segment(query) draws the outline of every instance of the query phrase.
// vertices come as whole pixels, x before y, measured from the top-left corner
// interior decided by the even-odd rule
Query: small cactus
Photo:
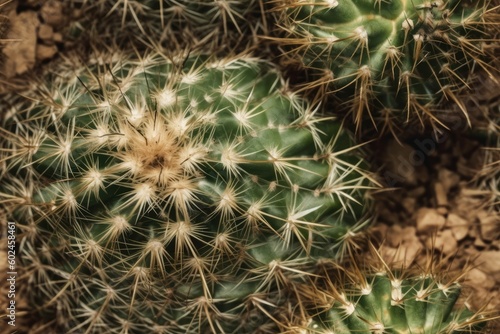
[[[281,308],[294,293],[293,286],[310,274],[304,269],[317,255],[339,258],[357,232],[366,225],[364,190],[371,187],[370,177],[363,169],[364,163],[340,122],[317,116],[317,109],[289,90],[279,71],[268,62],[246,55],[214,59],[207,56],[181,53],[171,55],[155,52],[136,58],[121,56],[72,71],[60,70],[27,99],[23,98],[8,116],[2,128],[2,160],[5,171],[0,188],[1,202],[22,231],[21,254],[34,303],[44,311],[58,309],[58,322],[66,332],[104,333],[186,333],[190,332],[241,333],[268,326],[285,314]]]
[[[484,333],[486,321],[492,317],[483,311],[474,313],[465,305],[461,305],[459,299],[461,292],[460,279],[466,274],[460,273],[454,277],[441,268],[435,260],[429,260],[427,268],[392,269],[380,259],[373,259],[370,269],[359,269],[359,259],[352,259],[356,265],[350,268],[341,268],[336,264],[326,259],[317,263],[317,279],[311,289],[312,302],[313,306],[310,311],[311,316],[305,320],[304,334],[328,334],[335,333],[350,334],[359,333],[382,334],[388,333],[437,334]]]
[[[410,1],[396,0],[312,0],[278,0],[273,2],[277,16],[278,23],[285,36],[277,40],[287,46],[286,53],[292,59],[313,70],[318,79],[315,83],[306,84],[312,86],[321,85],[326,93],[335,93],[341,105],[345,106],[353,115],[355,123],[359,126],[370,118],[374,124],[387,126],[418,120],[422,123],[429,121],[434,125],[446,126],[442,108],[445,101],[457,105],[468,121],[467,111],[460,98],[464,88],[469,89],[469,74],[481,67],[493,78],[497,70],[488,64],[486,44],[493,39],[487,32],[490,26],[498,26],[498,15],[490,1],[442,0],[437,1],[417,0]]]

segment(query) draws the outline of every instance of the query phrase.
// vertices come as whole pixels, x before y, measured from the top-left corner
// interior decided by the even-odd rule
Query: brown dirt
[[[374,162],[381,168],[380,173],[383,182],[392,189],[375,194],[377,222],[373,229],[374,240],[380,242],[381,252],[386,260],[404,266],[422,263],[427,259],[430,251],[447,263],[450,270],[460,271],[465,267],[469,268],[465,281],[467,303],[474,309],[500,310],[500,214],[492,204],[492,191],[479,186],[478,178],[483,168],[486,152],[479,142],[462,135],[445,134],[437,138],[430,135],[424,135],[407,141],[402,145],[391,139],[379,141],[374,156],[380,157]],[[79,13],[65,8],[63,0],[35,1],[0,1],[0,19],[6,16],[11,24],[8,34],[0,28],[0,45],[4,46],[0,56],[0,92],[15,89],[24,84],[24,77],[64,52],[65,43],[63,31],[73,17],[77,17]],[[30,333],[29,306],[19,292],[18,333]],[[497,103],[493,106],[487,104],[486,109],[498,108],[498,89],[491,89],[492,85],[485,85],[488,103]],[[0,239],[0,273],[6,273],[5,239]],[[0,308],[4,310],[7,303],[3,278],[0,293]],[[0,330],[0,334],[11,333],[10,328]],[[1,231],[7,231],[2,218]],[[497,155],[494,160],[500,160]]]

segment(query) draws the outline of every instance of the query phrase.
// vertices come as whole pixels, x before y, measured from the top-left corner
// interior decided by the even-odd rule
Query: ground
[[[386,189],[373,194],[376,217],[371,233],[373,242],[378,245],[385,260],[407,266],[424,263],[431,254],[447,264],[447,269],[458,273],[467,268],[464,280],[465,291],[464,300],[475,310],[484,309],[494,311],[500,309],[500,215],[497,204],[491,204],[498,200],[498,181],[488,180],[488,176],[498,174],[499,152],[486,148],[480,140],[471,135],[468,125],[464,124],[456,133],[445,132],[440,135],[424,133],[397,141],[389,135],[370,145],[373,168],[377,170]],[[62,0],[35,1],[7,1],[2,8],[3,16],[8,18],[10,30],[0,28],[0,38],[2,42],[0,91],[4,93],[26,85],[26,74],[38,70],[54,59],[63,57],[67,44],[62,32],[67,24],[79,16],[79,12],[65,7]],[[500,97],[496,83],[486,78],[483,102],[478,108],[498,113]],[[18,290],[18,333],[28,332],[32,322],[29,305],[25,302],[22,287]],[[0,272],[5,273],[7,264],[4,239],[0,256]],[[3,279],[0,297],[1,309],[5,309],[7,287]],[[36,329],[43,325],[39,320]],[[491,333],[497,333],[493,327]]]

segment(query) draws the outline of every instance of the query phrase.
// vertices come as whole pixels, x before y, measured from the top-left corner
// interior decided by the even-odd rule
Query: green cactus
[[[485,56],[488,52],[485,45],[493,39],[487,32],[486,26],[498,26],[497,14],[488,0],[471,1],[461,0],[441,0],[437,1],[419,0],[408,1],[404,0],[276,0],[274,9],[278,14],[278,22],[286,36],[277,40],[290,47],[285,51],[291,58],[314,70],[318,79],[312,86],[319,85],[325,87],[327,93],[335,93],[341,105],[345,106],[353,115],[355,123],[359,126],[370,117],[374,124],[400,124],[404,121],[429,121],[434,125],[445,125],[446,113],[442,108],[445,102],[457,105],[468,121],[467,111],[460,98],[464,88],[470,90],[469,74],[481,67],[493,77],[496,70],[487,64]]]
[[[72,72],[62,66],[39,87],[37,93],[27,94],[3,123],[1,153],[5,171],[0,188],[0,201],[23,232],[19,239],[23,263],[34,304],[43,312],[58,311],[55,320],[66,332],[105,333],[248,333],[254,330],[276,333],[279,318],[286,317],[295,294],[294,286],[308,277],[307,267],[316,256],[339,257],[360,229],[364,227],[365,189],[373,185],[355,146],[339,122],[317,116],[317,109],[290,91],[280,73],[268,62],[246,55],[216,59],[207,56],[178,53],[169,56],[158,52],[135,58],[119,55],[113,61],[102,58]]]
[[[305,320],[306,325],[303,332],[313,334],[340,333],[344,334],[357,333],[383,334],[387,333],[410,334],[442,334],[475,333],[484,332],[486,320],[490,317],[484,312],[473,313],[466,305],[460,305],[461,284],[459,280],[463,273],[457,277],[447,278],[444,271],[436,272],[420,268],[416,273],[409,270],[391,270],[385,265],[377,271],[369,270],[365,272],[355,267],[350,269],[340,268],[336,264],[326,260],[318,264],[319,272],[316,288],[312,294],[316,307],[309,318]],[[338,282],[342,282],[344,286],[339,286]]]

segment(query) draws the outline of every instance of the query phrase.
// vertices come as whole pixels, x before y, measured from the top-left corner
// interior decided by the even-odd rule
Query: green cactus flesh
[[[337,299],[329,309],[310,319],[306,333],[328,334],[339,333],[345,334],[356,333],[385,334],[440,334],[477,333],[484,325],[484,317],[471,311],[465,307],[458,308],[456,304],[460,293],[460,285],[455,282],[444,284],[436,277],[431,275],[402,278],[398,278],[391,274],[382,273],[374,275],[369,275],[361,279],[362,285],[358,282],[352,286],[345,286],[342,293],[337,293]]]
[[[280,23],[289,34],[283,43],[295,45],[293,55],[302,59],[303,64],[320,71],[323,82],[333,85],[328,89],[337,93],[343,104],[347,104],[354,115],[358,124],[363,120],[362,113],[368,109],[373,118],[377,115],[376,111],[381,111],[379,115],[404,115],[410,119],[426,118],[435,119],[440,103],[447,100],[463,107],[457,99],[457,92],[460,87],[466,87],[468,73],[477,65],[486,66],[480,60],[483,54],[481,44],[489,39],[484,32],[484,18],[488,9],[487,1],[443,0],[436,1],[420,0],[328,0],[285,0],[277,2],[281,4]]]
[[[290,91],[277,69],[265,61],[248,56],[214,60],[204,56],[168,56],[153,54],[137,59],[123,59],[52,76],[49,85],[39,87],[40,93],[24,101],[5,121],[2,160],[8,173],[3,176],[0,192],[3,204],[23,231],[22,259],[34,288],[31,293],[35,303],[45,310],[56,309],[69,332],[102,333],[131,333],[250,332],[260,326],[267,326],[292,290],[290,286],[308,276],[303,269],[316,255],[337,257],[353,235],[363,226],[363,193],[370,183],[356,148],[340,123],[317,116],[316,109]]]

